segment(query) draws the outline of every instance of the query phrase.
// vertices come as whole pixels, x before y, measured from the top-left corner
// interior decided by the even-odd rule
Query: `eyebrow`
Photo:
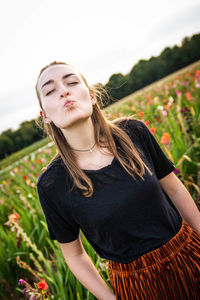
[[[53,81],[52,79],[48,81],[43,84],[41,88],[42,90],[43,87],[52,83],[54,83],[54,79]],[[65,75],[62,77],[63,80],[68,77],[73,75],[77,75],[73,73],[69,73]]]

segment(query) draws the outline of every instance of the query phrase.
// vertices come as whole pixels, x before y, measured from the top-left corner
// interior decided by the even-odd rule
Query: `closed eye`
[[[46,95],[47,96],[55,90],[54,88],[53,90],[49,91]]]
[[[53,90],[49,91],[46,95],[47,96],[55,90],[54,88]],[[68,83],[71,84],[77,84],[79,82],[70,82],[72,83]]]
[[[79,82],[70,82],[72,83],[68,83],[71,84],[75,84]]]

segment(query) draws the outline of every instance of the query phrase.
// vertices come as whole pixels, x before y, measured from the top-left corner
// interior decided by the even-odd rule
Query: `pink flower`
[[[167,111],[164,110],[162,111],[161,112],[163,116],[167,116]]]
[[[177,90],[176,89],[176,94],[177,96],[181,96],[182,95],[181,91]]]
[[[176,174],[180,173],[180,171],[177,167],[176,169],[175,167],[174,172]]]
[[[23,279],[19,279],[18,284],[18,286],[21,285],[25,284],[25,281]]]
[[[26,288],[23,289],[22,293],[26,296],[28,297],[29,295],[30,289],[26,287]]]

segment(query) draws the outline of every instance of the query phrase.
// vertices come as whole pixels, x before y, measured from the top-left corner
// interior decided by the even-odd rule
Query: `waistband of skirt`
[[[110,260],[109,259],[108,266],[109,270],[112,269],[112,271],[120,272],[124,272],[133,271],[143,270],[160,263],[164,263],[170,259],[174,256],[183,248],[190,238],[193,232],[193,230],[182,218],[182,225],[180,229],[174,237],[173,237],[167,242],[160,247],[156,249],[144,254],[140,257],[128,263],[121,263]]]

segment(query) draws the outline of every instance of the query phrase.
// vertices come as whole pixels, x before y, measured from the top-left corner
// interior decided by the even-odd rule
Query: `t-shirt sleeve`
[[[48,199],[45,193],[45,191],[40,184],[37,183],[37,190],[41,206],[44,213],[49,233],[50,239],[53,240],[58,240],[58,242],[63,243],[70,242],[78,238],[79,232],[79,225],[73,220],[72,216],[69,211],[69,214],[64,213],[64,215],[61,214],[56,207],[52,207],[48,202]]]
[[[140,127],[139,131],[141,135],[142,141],[145,148],[145,149],[150,156],[153,162],[153,163],[157,178],[160,179],[166,176],[173,171],[174,171],[175,167],[171,160],[167,157],[163,151],[155,138],[151,132],[145,124],[141,121],[139,121],[140,125],[139,127]]]

